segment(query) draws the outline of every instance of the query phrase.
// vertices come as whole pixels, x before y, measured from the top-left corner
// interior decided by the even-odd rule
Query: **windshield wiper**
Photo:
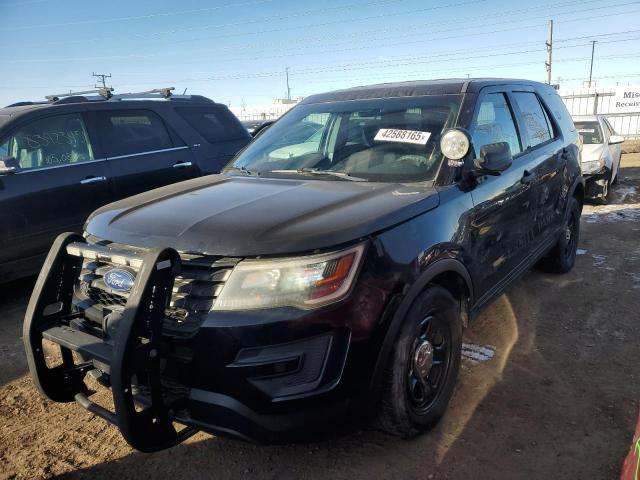
[[[235,166],[232,166],[226,169],[225,168],[225,172],[232,171],[239,172],[247,176],[259,176],[260,174],[259,172],[250,170],[243,166],[239,167]]]
[[[351,181],[367,181],[366,179],[358,177],[353,176],[348,173],[328,170],[321,170],[309,168],[302,168],[298,169],[288,169],[272,170],[267,173],[296,174],[300,174],[321,175],[332,176]]]

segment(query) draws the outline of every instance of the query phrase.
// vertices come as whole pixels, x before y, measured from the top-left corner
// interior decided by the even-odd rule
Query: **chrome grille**
[[[188,335],[197,331],[205,316],[211,309],[230,274],[239,259],[181,253],[182,265],[180,275],[176,276],[171,299],[165,311],[166,316],[164,327],[166,334]],[[74,298],[75,307],[85,312],[85,316],[99,322],[110,311],[123,309],[126,304],[129,294],[110,289],[105,283],[103,278],[107,271],[114,268],[125,269],[136,275],[141,267],[141,258],[145,251],[139,248],[101,242],[94,246],[90,244],[85,248],[79,247],[73,253],[84,257],[82,268],[76,288]]]

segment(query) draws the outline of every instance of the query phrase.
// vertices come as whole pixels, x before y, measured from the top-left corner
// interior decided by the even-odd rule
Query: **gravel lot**
[[[119,436],[118,430],[75,405],[53,404],[40,399],[28,379],[21,337],[22,319],[33,279],[2,287],[0,303],[0,478],[34,478],[60,476],[74,478],[262,478],[343,478],[347,479],[478,478],[506,479],[555,478],[616,478],[632,437],[640,398],[639,372],[636,368],[640,339],[640,154],[624,155],[620,183],[614,188],[610,205],[584,207],[580,250],[575,270],[562,277],[532,271],[495,302],[466,333],[463,366],[459,386],[448,414],[433,432],[408,442],[367,429],[319,443],[285,446],[258,446],[199,434],[177,447],[154,455],[133,452]]]

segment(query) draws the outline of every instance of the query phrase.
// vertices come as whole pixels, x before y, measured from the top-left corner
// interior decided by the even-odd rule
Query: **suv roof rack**
[[[174,87],[167,87],[163,88],[159,88],[141,92],[133,92],[113,95],[109,100],[112,101],[133,100],[142,99],[155,99],[175,101],[183,101],[204,102],[215,103],[214,101],[206,97],[199,95],[176,95],[171,92],[176,88]]]
[[[157,98],[159,97],[167,99],[172,96],[172,92],[176,87],[164,87],[145,91],[141,92],[133,92],[114,95],[112,97],[113,100],[119,100],[129,98]]]
[[[141,92],[133,92],[118,94],[113,94],[114,87],[107,87],[93,90],[55,94],[45,96],[47,102],[30,102],[32,101],[18,102],[7,106],[9,107],[50,103],[58,105],[63,104],[92,102],[99,101],[117,101],[137,99],[153,99],[183,101],[202,102],[215,103],[214,101],[206,97],[199,95],[174,95],[172,92],[176,87],[166,87],[153,89]]]
[[[75,103],[73,102],[69,102],[68,98],[77,97],[74,102],[81,101],[87,101],[86,97],[83,96],[86,94],[91,94],[96,93],[103,97],[106,101],[107,100],[112,97],[112,93],[114,89],[111,87],[104,88],[98,89],[78,92],[72,92],[60,94],[48,95],[44,97],[51,103],[57,103],[62,99],[67,98],[67,101],[64,103]],[[86,100],[79,100],[83,98]]]

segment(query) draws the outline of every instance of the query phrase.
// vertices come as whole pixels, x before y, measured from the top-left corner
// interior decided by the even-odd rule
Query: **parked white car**
[[[582,140],[583,145],[581,157],[581,167],[585,182],[585,193],[588,198],[605,202],[608,196],[610,187],[617,179],[621,156],[621,147],[624,137],[617,135],[607,119],[601,115],[590,115],[588,116],[577,116],[573,118],[577,130]]]

